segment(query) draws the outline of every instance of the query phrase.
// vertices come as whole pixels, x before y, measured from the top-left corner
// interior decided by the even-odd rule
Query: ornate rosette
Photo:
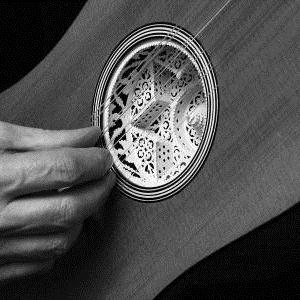
[[[111,55],[107,62],[99,79],[94,99],[93,114],[93,125],[101,127],[103,132],[101,144],[110,150],[114,160],[113,170],[117,175],[117,185],[122,192],[136,200],[145,201],[156,201],[164,199],[176,193],[188,184],[200,168],[210,148],[216,127],[218,106],[217,87],[212,67],[205,52],[197,41],[189,33],[182,29],[168,24],[152,24],[139,29],[124,39]]]

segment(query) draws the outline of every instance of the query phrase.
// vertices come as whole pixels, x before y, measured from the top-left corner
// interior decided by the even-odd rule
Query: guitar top
[[[90,0],[86,5],[60,42],[38,66],[17,84],[0,94],[0,120],[28,126],[52,129],[70,129],[93,125],[106,126],[115,118],[109,110],[103,118],[108,121],[103,123],[95,112],[108,97],[113,74],[122,78],[122,70],[105,77],[103,73],[126,37],[149,24],[161,24],[182,29],[190,39],[189,45],[198,44],[205,58],[198,66],[193,48],[189,51],[184,44],[169,43],[167,47],[172,56],[178,50],[184,59],[189,61],[197,78],[209,74],[212,81],[196,81],[186,93],[193,96],[200,91],[205,99],[188,114],[178,114],[197,136],[185,149],[186,164],[195,163],[198,167],[182,169],[182,183],[164,190],[165,184],[179,181],[180,176],[167,164],[156,159],[151,177],[142,172],[142,157],[134,179],[126,180],[135,173],[120,161],[114,167],[124,182],[115,189],[106,207],[103,225],[92,222],[92,230],[76,249],[57,266],[58,279],[52,281],[42,280],[23,291],[25,297],[73,298],[94,299],[151,299],[188,268],[215,251],[281,213],[298,202],[300,193],[299,176],[299,128],[300,107],[299,102],[299,2],[295,0],[237,1],[184,0],[180,1],[129,1]],[[160,116],[151,114],[151,105],[162,105],[165,109],[172,106],[166,99],[157,97],[158,101],[137,112],[133,122],[137,132],[143,134],[150,125],[143,118],[147,109],[153,118]],[[163,38],[152,41],[156,34],[153,30],[149,35],[151,42],[140,50],[124,52],[131,59],[162,44]],[[153,136],[153,141],[162,147],[170,145],[171,152],[178,146],[171,138],[165,143]],[[211,130],[211,135],[201,132],[203,119]],[[184,128],[178,126],[178,137],[188,140]],[[111,143],[112,135],[107,134],[105,145]],[[206,142],[208,147],[203,153],[199,150]],[[169,65],[165,69],[179,77]],[[187,101],[182,110],[188,110],[190,105]],[[114,148],[117,163],[119,150]],[[175,129],[171,136],[176,137]]]

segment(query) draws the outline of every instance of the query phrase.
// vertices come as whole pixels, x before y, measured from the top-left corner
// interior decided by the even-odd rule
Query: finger
[[[28,276],[35,274],[42,273],[49,271],[53,266],[54,265],[54,261],[50,260],[51,261],[41,262],[36,262],[18,263],[14,263],[3,266],[0,267],[0,282],[4,281],[8,281],[14,279],[16,279]]]
[[[58,149],[19,153],[2,155],[0,158],[0,182],[2,186],[2,192],[8,196],[15,197],[27,194],[48,190],[58,189],[102,178],[112,165],[112,159],[108,150],[99,148],[65,148]]]
[[[90,127],[73,130],[46,130],[20,126],[0,121],[0,148],[8,150],[16,150],[23,151],[67,147],[94,147],[101,133],[101,129],[98,127]]]
[[[5,264],[13,262],[22,262],[32,260],[36,261],[41,260],[56,258],[66,253],[72,246],[78,237],[81,231],[82,226],[83,225],[79,224],[68,231],[64,233],[55,234],[40,236],[27,236],[9,237],[5,237],[1,238],[0,246],[0,264]]]
[[[72,227],[76,224],[80,223],[95,212],[99,211],[107,199],[115,181],[115,176],[112,171],[100,181],[92,182],[85,185],[75,187],[59,192],[53,193],[43,196],[37,196],[30,198],[22,198],[22,200],[14,201],[10,202],[5,208],[0,215],[0,235],[4,236],[8,236],[24,234],[40,234],[50,232],[60,232]]]

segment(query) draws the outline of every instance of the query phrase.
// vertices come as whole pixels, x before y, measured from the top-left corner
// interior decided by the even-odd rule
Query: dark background
[[[45,0],[37,1],[0,1],[0,92],[12,85],[24,76],[49,53],[66,31],[81,9],[86,1],[81,0],[73,1],[68,0],[56,1]]]
[[[300,221],[299,204],[280,216],[218,251],[193,267],[183,274],[161,292],[157,299],[189,299],[198,297],[221,298],[225,297],[248,298],[276,297],[285,298],[300,295],[299,287],[300,283],[299,271],[300,267]],[[84,5],[85,1],[0,1],[0,92],[11,86],[23,77],[41,61],[51,50],[63,35]],[[88,225],[85,230],[90,230]]]

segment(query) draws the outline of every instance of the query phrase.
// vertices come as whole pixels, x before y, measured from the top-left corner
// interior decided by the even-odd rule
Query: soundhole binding
[[[103,132],[102,146],[107,147],[110,151],[114,160],[113,170],[117,175],[118,180],[117,185],[122,192],[134,199],[142,201],[158,201],[169,197],[177,192],[189,182],[201,167],[210,147],[216,126],[218,101],[214,73],[207,57],[202,48],[189,33],[182,29],[166,24],[153,24],[138,30],[125,39],[114,51],[108,61],[99,79],[93,107],[93,125],[101,127]]]

